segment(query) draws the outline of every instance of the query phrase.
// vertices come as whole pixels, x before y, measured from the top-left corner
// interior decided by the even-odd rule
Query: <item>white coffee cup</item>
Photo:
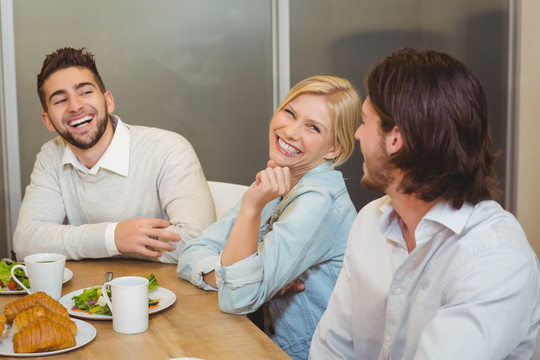
[[[11,268],[11,273],[12,277],[28,294],[43,291],[57,301],[61,295],[66,258],[63,254],[47,253],[27,255],[24,259],[24,265],[20,264],[16,265]],[[24,272],[29,279],[30,289],[20,282],[14,274],[14,270],[18,268],[22,268]]]
[[[102,287],[103,296],[112,312],[114,331],[125,334],[133,334],[143,332],[148,329],[149,312],[148,301],[148,279],[142,277],[130,276],[116,278],[103,284]],[[106,290],[109,285],[111,289],[112,304]]]

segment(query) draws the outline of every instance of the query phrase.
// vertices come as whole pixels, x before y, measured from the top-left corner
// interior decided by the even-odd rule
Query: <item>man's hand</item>
[[[296,279],[281,289],[277,294],[281,296],[289,292],[296,292],[303,291],[305,288],[305,284],[300,281]]]
[[[154,218],[138,218],[121,222],[117,224],[115,232],[115,243],[119,252],[124,253],[138,253],[147,256],[156,258],[161,256],[163,251],[174,251],[176,246],[169,242],[176,242],[180,240],[179,235],[163,229],[171,225],[170,221]]]

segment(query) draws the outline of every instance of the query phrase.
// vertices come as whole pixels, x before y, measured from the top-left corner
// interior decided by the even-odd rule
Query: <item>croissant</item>
[[[69,318],[69,314],[66,308],[44,292],[38,292],[31,294],[13,301],[5,305],[4,310],[4,314],[9,324],[11,324],[13,320],[18,314],[35,306],[40,306],[53,313],[64,316]]]
[[[42,316],[35,319],[31,324],[15,334],[13,337],[13,349],[15,353],[29,353],[50,351],[63,349],[75,346],[76,342],[74,335],[66,328],[52,321],[46,316]]]
[[[36,306],[31,308],[20,313],[14,318],[12,328],[15,333],[22,330],[33,322],[37,318],[41,316],[45,316],[54,322],[68,329],[73,335],[77,335],[77,327],[76,323],[72,321],[69,317],[67,317],[53,313],[40,306]]]
[[[5,326],[7,320],[6,317],[0,314],[0,336],[2,335],[4,330]]]
[[[13,319],[12,328],[15,333],[23,329],[34,321],[38,317],[47,315],[44,308],[40,306],[36,306],[21,312]]]

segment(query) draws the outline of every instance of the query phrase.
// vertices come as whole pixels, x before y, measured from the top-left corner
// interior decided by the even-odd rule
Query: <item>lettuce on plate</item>
[[[112,316],[112,313],[105,300],[102,293],[102,286],[96,286],[90,288],[84,289],[80,295],[73,296],[72,299],[75,303],[71,310],[87,312],[91,314]],[[147,278],[149,281],[148,287],[150,292],[159,286],[154,274],[150,274]],[[153,299],[149,298],[149,307],[156,307],[159,303],[159,299]],[[111,300],[112,298],[111,290],[107,289],[107,294]]]

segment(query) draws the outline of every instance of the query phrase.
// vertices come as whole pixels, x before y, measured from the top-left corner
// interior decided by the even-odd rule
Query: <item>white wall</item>
[[[518,160],[517,217],[524,229],[531,244],[540,258],[540,159],[538,155],[540,143],[539,139],[540,133],[540,42],[540,24],[537,19],[540,12],[540,0],[522,0],[521,51],[520,74],[520,99],[519,110],[520,114],[519,129]]]

